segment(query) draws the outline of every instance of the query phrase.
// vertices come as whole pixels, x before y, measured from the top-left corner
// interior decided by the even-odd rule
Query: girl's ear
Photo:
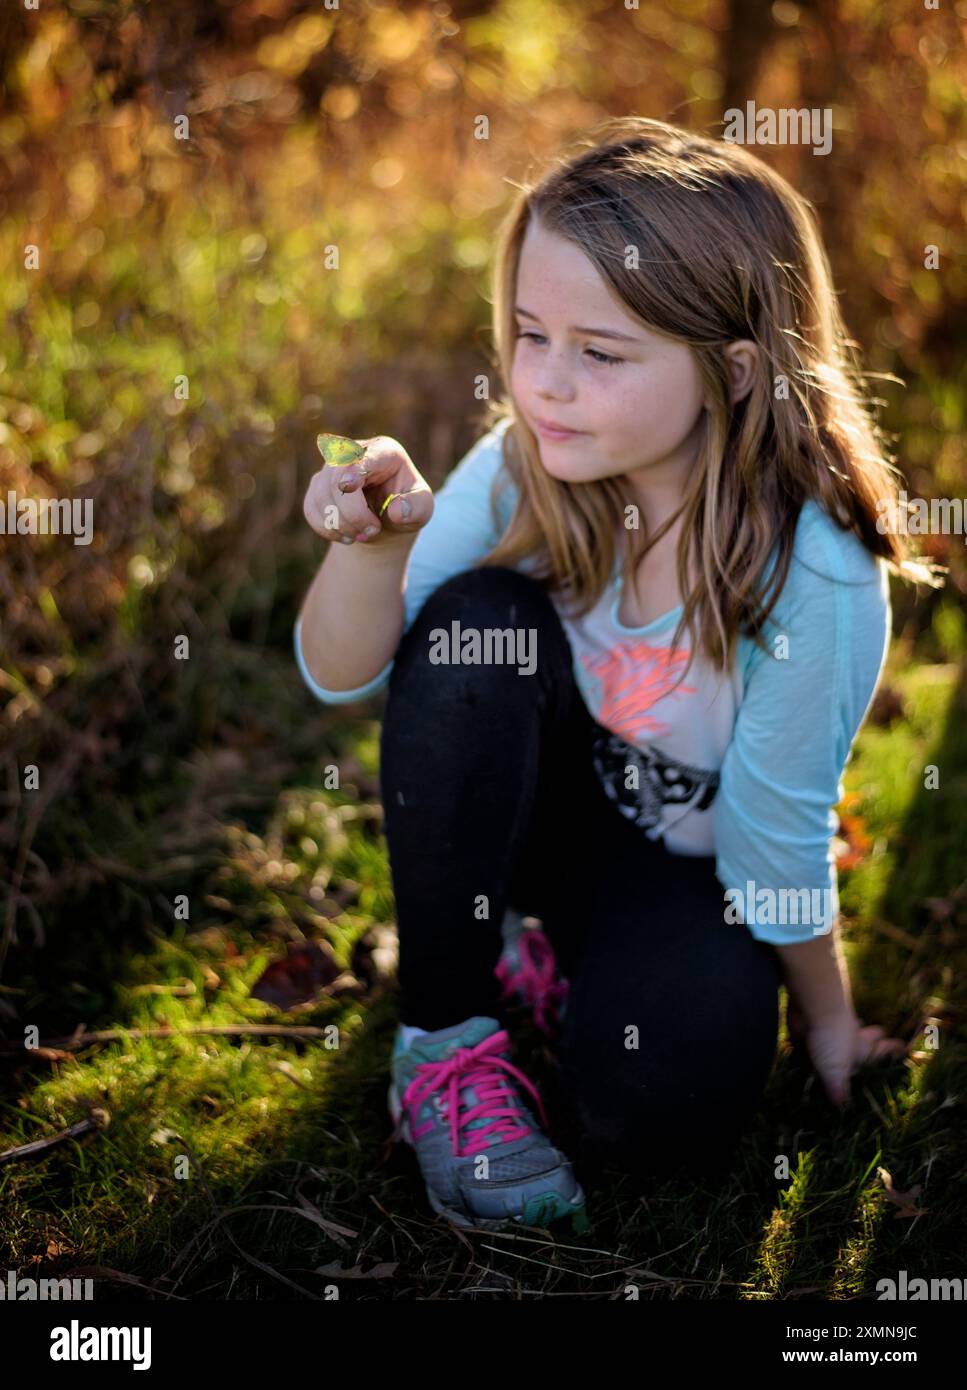
[[[751,389],[758,366],[759,356],[757,345],[749,340],[738,340],[726,346],[725,354],[729,367],[731,382],[731,399],[733,405],[745,397]]]

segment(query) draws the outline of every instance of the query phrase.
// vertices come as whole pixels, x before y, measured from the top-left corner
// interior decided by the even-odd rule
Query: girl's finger
[[[392,512],[389,519],[399,524],[408,520],[411,514],[412,508],[408,497],[399,493],[392,493],[384,500],[378,512],[381,516],[392,508]]]
[[[390,493],[384,500],[379,510],[379,517],[387,519],[397,526],[404,526],[418,524],[426,518],[428,504],[421,500],[421,495],[430,496],[430,490],[425,486],[419,485],[399,493]]]
[[[336,486],[338,491],[343,494],[357,490],[362,484],[368,470],[364,464],[360,463],[350,466],[337,480]]]
[[[320,485],[311,485],[304,504],[304,515],[314,531],[328,541],[337,543],[350,544],[354,542],[358,534],[370,526],[377,525],[361,494],[358,501],[354,500],[354,493],[347,494],[345,503],[335,501]],[[335,507],[336,515],[334,519],[329,507]]]
[[[845,1107],[849,1094],[848,1084],[840,1076],[830,1076],[825,1079],[825,1085],[828,1097],[832,1103],[841,1109]]]
[[[840,1062],[828,1063],[820,1069],[820,1075],[826,1093],[831,1102],[841,1108],[847,1103],[850,1095],[849,1083],[851,1069]]]
[[[907,1046],[900,1040],[884,1036],[885,1029],[872,1028],[862,1030],[861,1035],[860,1061],[869,1060],[878,1060],[883,1058],[905,1054]]]

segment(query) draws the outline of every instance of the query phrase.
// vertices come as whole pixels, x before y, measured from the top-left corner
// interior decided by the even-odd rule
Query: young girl
[[[904,1044],[856,1018],[837,930],[837,878],[830,844],[843,770],[877,684],[891,634],[888,571],[937,583],[881,518],[898,491],[850,358],[826,259],[808,206],[787,182],[744,149],[646,119],[613,119],[517,198],[498,239],[493,324],[507,400],[491,407],[490,427],[433,496],[404,449],[386,436],[368,440],[362,461],[317,472],[305,497],[305,518],[333,547],[307,595],[294,632],[297,661],[309,688],[324,702],[354,701],[389,685],[381,744],[382,795],[400,941],[401,1023],[392,1053],[390,1103],[397,1134],[414,1147],[432,1206],[458,1225],[489,1227],[583,1217],[584,1195],[568,1159],[551,1141],[540,1096],[512,1057],[502,1009],[516,987],[540,1010],[568,984],[566,1008],[557,1010],[562,1081],[590,1158],[665,1172],[721,1165],[755,1113],[775,1055],[780,983],[790,992],[790,1019],[832,1101],[843,1105],[857,1064],[902,1053]],[[536,915],[546,932],[519,931],[521,912]]]

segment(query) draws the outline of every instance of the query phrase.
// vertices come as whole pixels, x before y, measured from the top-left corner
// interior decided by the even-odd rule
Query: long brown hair
[[[739,145],[691,133],[649,118],[611,118],[581,141],[572,157],[560,156],[538,182],[522,186],[499,231],[494,273],[493,320],[499,372],[509,391],[516,336],[514,310],[520,249],[531,220],[580,247],[639,321],[693,349],[709,399],[704,445],[679,509],[636,548],[631,531],[623,555],[624,580],[632,582],[639,558],[683,515],[677,558],[678,583],[685,602],[672,645],[687,627],[716,667],[727,668],[739,630],[757,638],[786,581],[800,508],[810,497],[899,575],[938,587],[944,568],[909,552],[905,536],[876,528],[880,508],[897,499],[899,473],[886,451],[833,290],[830,269],[810,205],[785,179]],[[565,597],[579,616],[595,605],[613,572],[627,498],[615,477],[574,487],[549,475],[540,463],[537,441],[509,398],[486,407],[490,425],[508,418],[503,459],[520,495],[509,526],[482,564],[509,565],[531,555],[534,576]],[[743,337],[760,348],[756,377],[748,396],[733,406],[724,346]],[[696,584],[688,590],[689,549],[694,548]],[[777,562],[765,583],[766,562],[778,542]],[[628,248],[636,247],[642,271],[628,266]]]

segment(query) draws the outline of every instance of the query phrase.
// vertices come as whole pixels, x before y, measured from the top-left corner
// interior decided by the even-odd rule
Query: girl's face
[[[517,280],[517,328],[511,388],[519,412],[535,434],[545,470],[560,481],[578,483],[627,474],[633,491],[642,496],[679,495],[698,454],[704,431],[704,389],[691,348],[643,327],[615,296],[589,258],[576,245],[531,221],[522,247]],[[568,436],[542,431],[541,420],[576,431]]]

